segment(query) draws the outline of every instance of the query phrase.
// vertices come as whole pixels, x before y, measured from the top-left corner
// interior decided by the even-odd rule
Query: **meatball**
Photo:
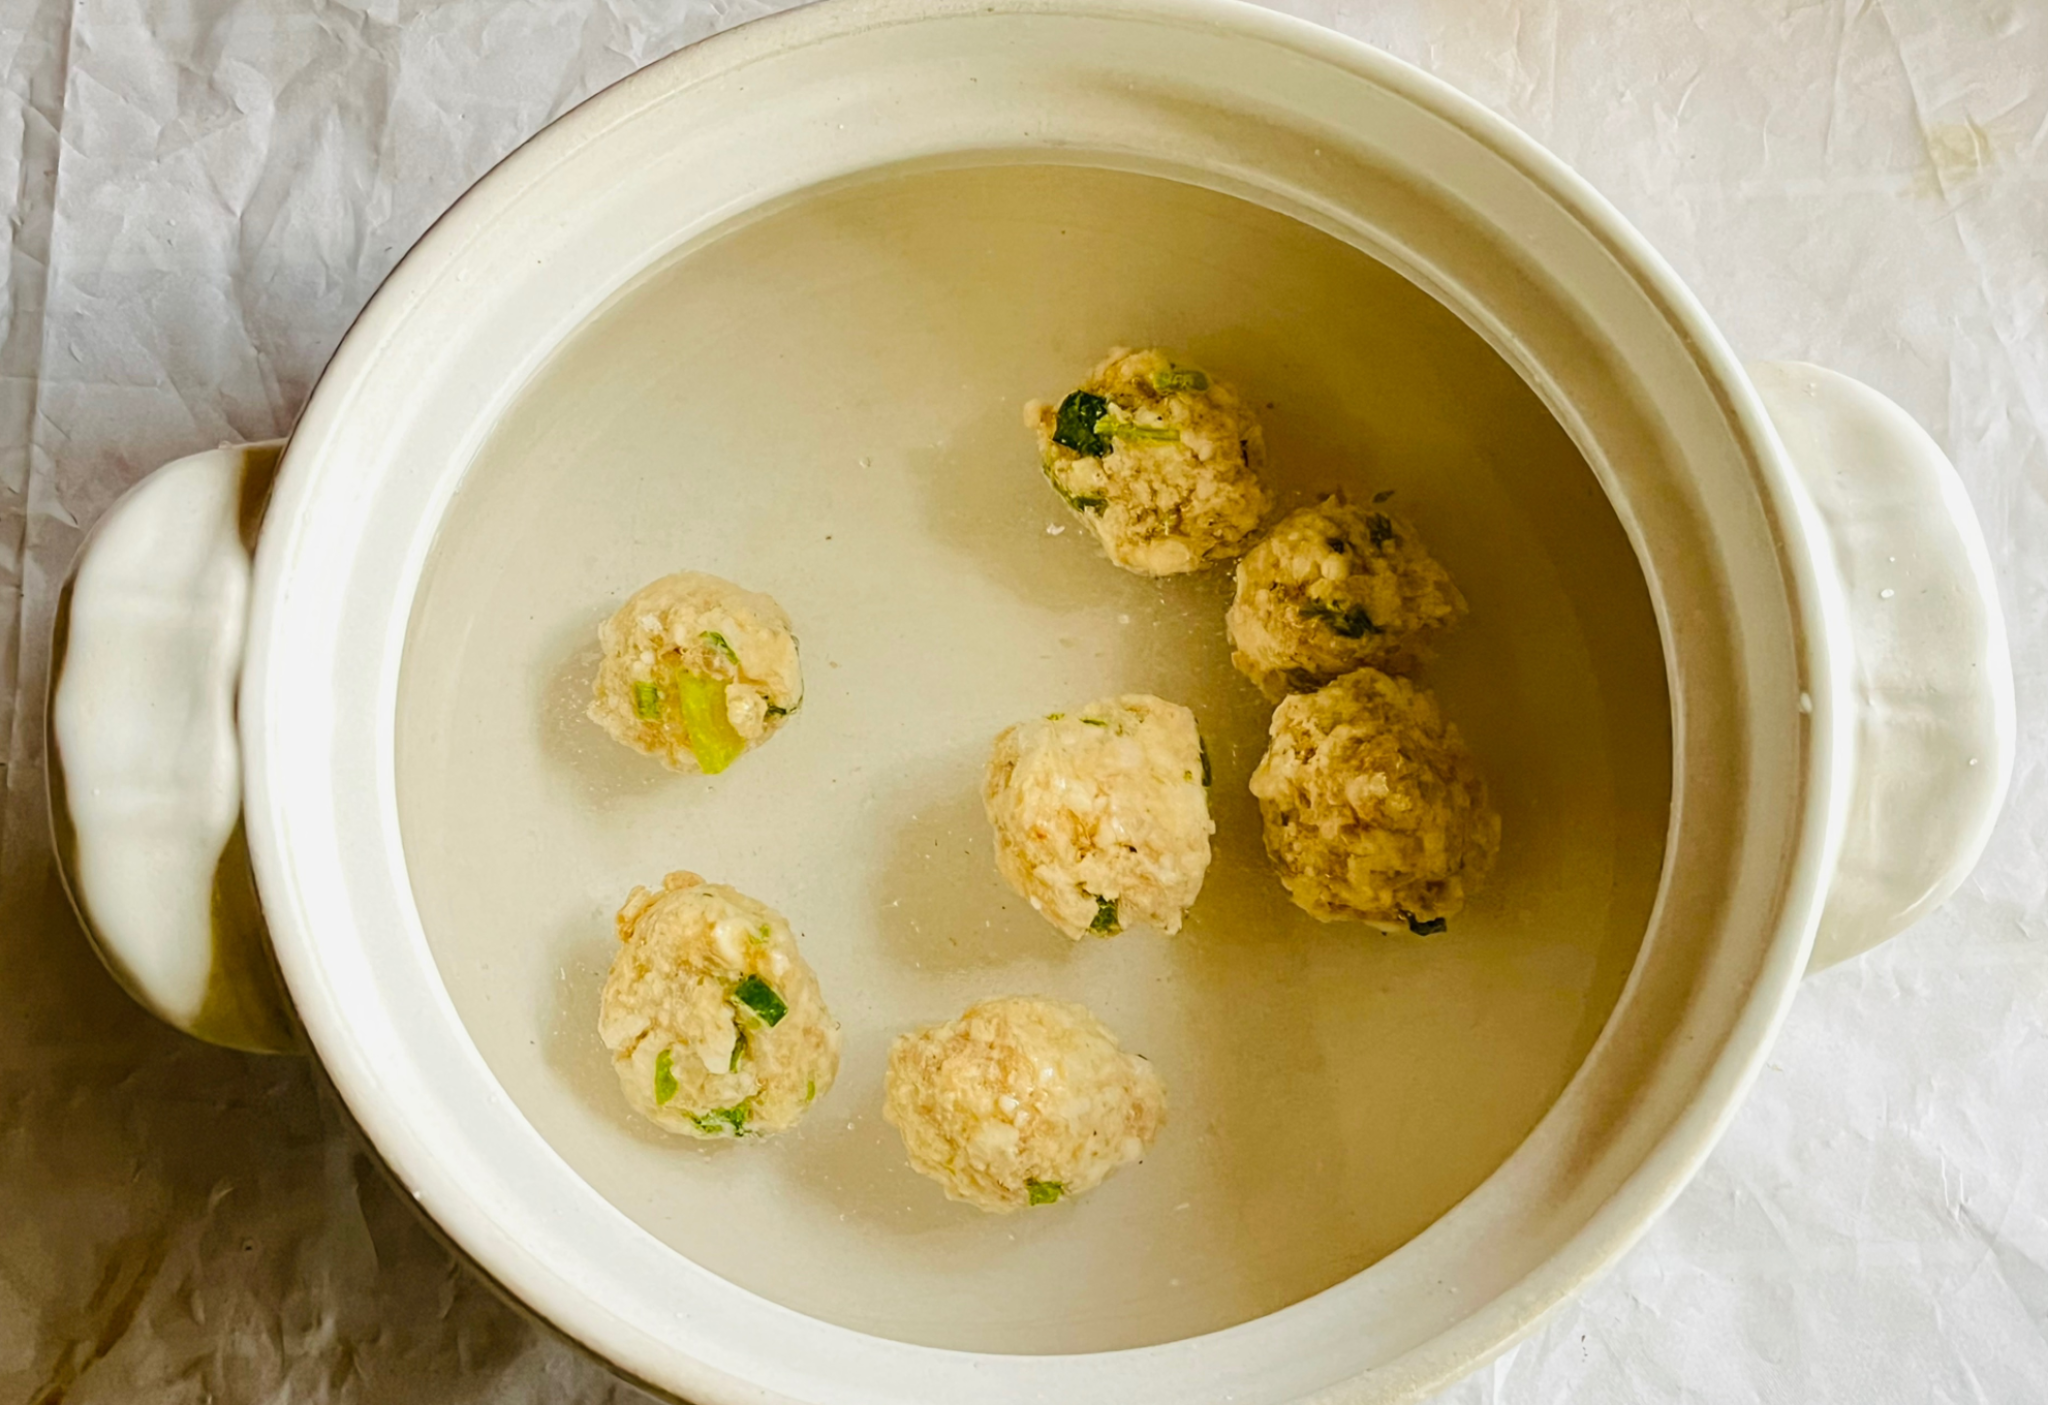
[[[702,572],[682,572],[658,579],[631,596],[598,630],[603,651],[588,715],[619,742],[661,760],[672,769],[716,774],[773,734],[800,705],[803,691],[797,645],[787,615],[771,598]]]
[[[1025,406],[1026,421],[1037,433],[1044,472],[1065,500],[1097,534],[1113,563],[1142,575],[1161,576],[1192,571],[1242,554],[1270,504],[1258,475],[1264,464],[1263,434],[1251,411],[1229,387],[1157,350],[1116,350],[1096,369],[1085,384],[1056,405],[1035,401]]]
[[[686,871],[668,874],[659,893],[636,886],[616,917],[621,942],[602,994],[599,1029],[632,1109],[669,1131],[708,1140],[766,1134],[791,1127],[832,1085],[838,1069],[840,1033],[786,918],[762,903]]]
[[[1081,710],[1014,725],[997,736],[983,785],[984,808],[994,828],[998,869],[1013,888],[1068,937],[1111,936],[1140,921],[1174,934],[1200,891],[1210,859],[1210,835],[1215,831],[1207,807],[1208,762],[1193,714],[1188,708],[1149,695],[1135,694],[1093,702]]]
[[[1488,801],[1486,787],[1455,726],[1443,720],[1435,696],[1409,681],[1361,668],[1315,692],[1286,697],[1272,716],[1269,747],[1249,782],[1262,810],[1266,847],[1296,905],[1324,921],[1350,917],[1427,936],[1442,930],[1491,867],[1499,846],[1500,820]]]
[[[1413,666],[1423,640],[1466,614],[1467,603],[1442,566],[1429,554],[1411,523],[1377,506],[1362,511],[1337,494],[1288,514],[1237,566],[1235,597],[1226,617],[1236,667],[1273,698],[1313,688],[1362,666],[1400,673]]]
[[[1125,1164],[1138,1160],[1160,1131],[1165,1115],[1165,1087],[1146,1059],[1122,1051],[1115,1036],[1082,1005],[1028,997],[1010,997],[976,1003],[959,1020],[898,1036],[891,1045],[883,1116],[901,1132],[912,1167],[940,1183],[948,1197],[995,1213],[1048,1204],[1088,1191]]]

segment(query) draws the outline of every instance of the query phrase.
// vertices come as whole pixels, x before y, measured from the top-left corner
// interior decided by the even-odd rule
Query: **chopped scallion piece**
[[[814,1101],[817,1093],[816,1081],[813,1079],[807,1081],[806,1095],[805,1100],[806,1104]]]
[[[1111,451],[1113,446],[1100,431],[1100,421],[1107,416],[1110,404],[1102,397],[1087,391],[1075,391],[1064,399],[1057,410],[1053,442],[1085,456],[1099,457]]]
[[[673,1072],[671,1050],[664,1048],[657,1056],[654,1077],[654,1093],[657,1106],[664,1106],[677,1095],[679,1086]]]
[[[1086,725],[1107,728],[1111,725],[1109,722],[1103,719],[1085,717],[1078,719]]]
[[[1201,369],[1177,367],[1156,373],[1152,378],[1152,384],[1155,390],[1163,395],[1182,391],[1206,391],[1209,387],[1209,377]]]
[[[1134,442],[1167,443],[1179,443],[1181,438],[1180,430],[1171,426],[1153,426],[1126,420],[1118,420],[1106,416],[1095,425],[1099,433],[1108,435],[1114,438]]]
[[[678,673],[675,689],[689,747],[705,774],[717,774],[731,765],[745,750],[746,742],[733,727],[726,709],[726,681],[686,672]]]
[[[758,976],[749,974],[734,987],[732,998],[754,1013],[766,1025],[772,1028],[786,1016],[789,1008],[776,991]]]
[[[747,1048],[746,1032],[742,1029],[736,1031],[735,1040],[730,1058],[728,1072],[737,1072]]]
[[[1212,768],[1205,738],[1198,737],[1198,744],[1201,766],[1201,783],[1205,788],[1212,785]]]
[[[661,714],[661,696],[659,688],[653,682],[637,681],[632,684],[633,706],[636,717],[644,721],[659,721]]]
[[[700,1130],[713,1135],[724,1135],[729,1131],[735,1137],[744,1136],[749,1114],[748,1105],[744,1101],[731,1107],[714,1110],[706,1114],[693,1116],[692,1120]]]
[[[1101,935],[1113,935],[1120,931],[1118,908],[1116,900],[1096,896],[1097,910],[1094,919],[1090,922],[1089,931]]]
[[[1396,538],[1396,532],[1391,519],[1383,513],[1372,513],[1367,518],[1368,535],[1371,545],[1377,548]]]
[[[1372,501],[1375,505],[1385,503],[1395,495],[1395,490],[1383,490],[1373,494]]]
[[[1062,1182],[1027,1179],[1026,1184],[1028,1203],[1032,1206],[1048,1205],[1056,1202],[1062,1197],[1065,1188]]]
[[[1448,920],[1440,916],[1426,920],[1419,919],[1415,914],[1403,911],[1401,915],[1405,918],[1410,931],[1414,934],[1420,936],[1434,935],[1446,931]]]
[[[700,639],[722,655],[737,668],[739,664],[739,656],[721,632],[707,631],[700,635]]]
[[[1344,638],[1357,639],[1382,633],[1363,606],[1353,605],[1335,607],[1312,599],[1301,611],[1304,617],[1326,622],[1333,632]]]

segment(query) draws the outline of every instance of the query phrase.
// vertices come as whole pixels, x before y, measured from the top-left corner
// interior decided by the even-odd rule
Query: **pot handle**
[[[1858,381],[1807,363],[1752,364],[1750,375],[1827,532],[1850,627],[1850,686],[1855,774],[1842,850],[1808,966],[1814,972],[1872,948],[1927,914],[1954,892],[1980,858],[2007,790],[2016,747],[2014,685],[2007,639],[1985,540],[1961,479],[1932,438],[1897,404]]]
[[[50,819],[60,873],[85,932],[108,969],[139,1003],[173,1026],[207,1041],[249,1051],[299,1051],[299,1029],[270,951],[243,838],[236,705],[254,544],[284,442],[269,441],[200,453],[165,466],[136,484],[105,513],[82,545],[60,594],[52,644],[47,748]]]

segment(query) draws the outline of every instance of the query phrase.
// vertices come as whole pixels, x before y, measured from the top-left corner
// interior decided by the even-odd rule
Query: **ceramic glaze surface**
[[[1414,1402],[1499,1351],[1626,1249],[1701,1163],[1759,1070],[1803,968],[1862,948],[1948,892],[1982,844],[2011,762],[2011,679],[1981,537],[1936,446],[1873,391],[1796,366],[1746,376],[1695,298],[1595,192],[1499,119],[1395,60],[1271,12],[1213,0],[836,0],[733,29],[622,82],[539,134],[438,220],[343,339],[293,434],[255,559],[239,692],[220,569],[240,580],[244,541],[186,531],[179,593],[84,588],[128,552],[105,534],[85,551],[72,604],[88,676],[121,636],[175,688],[207,765],[167,777],[194,832],[137,863],[68,868],[82,912],[186,913],[136,930],[177,944],[144,967],[106,954],[144,1002],[206,1038],[232,1038],[192,975],[279,970],[334,1088],[413,1200],[510,1293],[629,1374],[704,1405],[1147,1405]],[[1290,916],[1257,873],[1241,779],[1259,719],[1216,649],[1216,586],[1107,578],[1014,455],[1016,400],[1066,385],[1106,342],[1173,339],[1268,393],[1285,489],[1396,486],[1480,607],[1433,673],[1500,785],[1514,857],[1450,943],[1340,946]],[[701,1156],[652,1140],[590,1086],[586,1007],[618,892],[683,860],[760,888],[800,921],[856,1039],[855,1082],[798,1140]],[[1087,997],[1163,1065],[1181,1110],[1154,1160],[1086,1202],[999,1228],[911,1184],[853,1090],[894,1027],[954,1010],[998,979]],[[1173,690],[1205,712],[1223,754],[1225,860],[1185,938],[1061,949],[992,883],[966,791],[989,730],[1026,710],[1125,685]],[[578,642],[612,600],[683,553],[778,592],[812,631],[815,712],[743,770],[689,793],[608,753],[578,718]],[[1367,260],[1213,195],[1075,171],[903,181],[882,221],[848,181],[1001,158],[1161,173],[1289,215],[1397,268],[1514,365],[1533,396],[1429,301]],[[234,836],[245,833],[273,950],[224,948],[191,915],[222,826],[229,727],[239,732],[244,814],[215,871],[253,901]],[[132,785],[107,759],[164,726],[154,689],[100,688],[61,770]],[[145,489],[144,540],[183,510]]]
[[[1807,958],[1849,805],[1846,621],[1814,512],[1739,364],[1671,272],[1594,193],[1498,120],[1401,65],[1269,12],[1203,0],[843,0],[742,27],[647,70],[556,123],[462,199],[394,273],[337,352],[293,434],[258,553],[240,707],[248,839],[278,957],[309,1039],[365,1131],[423,1208],[511,1292],[623,1369],[689,1400],[896,1405],[1414,1400],[1504,1346],[1623,1249],[1696,1168],[1759,1068]],[[965,519],[950,526],[912,490],[949,444],[990,485],[993,429],[1134,320],[1122,284],[1028,282],[1011,259],[923,301],[845,265],[829,297],[790,259],[764,265],[791,317],[686,298],[660,326],[714,341],[666,413],[643,392],[657,350],[617,295],[749,212],[917,162],[984,164],[987,155],[1162,173],[1296,217],[1403,272],[1508,359],[1585,457],[1577,477],[1542,471],[1542,417],[1491,421],[1477,355],[1440,362],[1427,334],[1388,334],[1297,421],[1336,428],[1384,376],[1390,407],[1492,444],[1493,467],[1404,485],[1427,531],[1451,501],[1478,526],[1451,558],[1480,609],[1527,632],[1439,671],[1525,833],[1533,871],[1579,886],[1583,834],[1670,848],[1626,983],[1570,1081],[1573,1039],[1591,1035],[1594,982],[1533,959],[1520,988],[1553,990],[1565,1014],[1467,1025],[1468,1043],[1411,1040],[1408,1072],[1475,1066],[1524,1103],[1413,1101],[1414,1125],[1369,1125],[1349,1094],[1258,1102],[1260,1132],[1291,1131],[1272,1109],[1331,1113],[1344,1158],[1379,1155],[1418,1223],[1513,1146],[1473,1191],[1362,1273],[1341,1171],[1278,1157],[1242,1168],[1233,1213],[1264,1213],[1272,1188],[1314,1197],[1275,1222],[1279,1250],[1321,1253],[1264,1266],[1260,1224],[1208,1230],[1222,1291],[1183,1315],[1155,1278],[1109,1333],[1064,1306],[1103,1262],[1023,1238],[993,1289],[939,1225],[889,1233],[930,1253],[886,1263],[848,1248],[884,1214],[856,1112],[837,1180],[720,1202],[666,1154],[650,1174],[575,1090],[542,1017],[572,1007],[568,944],[690,837],[746,885],[796,873],[774,896],[805,928],[867,1054],[898,1017],[929,1018],[950,970],[922,934],[962,920],[953,902],[902,927],[877,876],[933,869],[962,820],[921,830],[932,852],[889,850],[985,743],[928,724],[1016,714],[1021,696],[1145,662],[1033,561],[1025,581],[977,533],[997,506],[947,474]],[[754,758],[752,806],[683,819],[608,784],[548,738],[548,687],[603,604],[658,569],[644,530],[696,530],[705,555],[762,553],[769,585],[829,643],[842,700]],[[1402,1035],[1398,973],[1375,991],[1384,1018],[1305,1007],[1220,964],[1204,1018],[1254,1012],[1330,1063],[1366,1038]],[[1118,268],[1132,289],[1169,274],[1176,306],[1207,278],[1249,307],[1275,298],[1281,243],[1222,261],[1185,211]],[[1669,719],[1671,805],[1603,817],[1594,774],[1560,765],[1591,727]],[[1668,707],[1618,683],[1592,703],[1570,660],[1608,661],[1629,629],[1597,630],[1625,533],[1660,631]],[[1593,942],[1613,913],[1506,874],[1470,926],[1496,950]],[[1188,1119],[1241,1105],[1277,1041],[1268,1028],[1189,1077]],[[1331,361],[1295,332],[1193,348],[1244,380]],[[964,335],[995,295],[1057,315],[1077,344]],[[1103,1202],[1090,1252],[1179,1203],[1163,1152],[1153,1185]],[[630,351],[586,367],[586,414],[539,390],[556,352],[603,350],[593,325]],[[974,245],[886,229],[881,268],[939,275]],[[815,503],[827,496],[880,543],[854,577],[829,557]],[[466,476],[509,447],[530,461],[524,484],[448,515]],[[598,815],[569,836],[510,820],[521,783]],[[1312,279],[1305,326],[1372,328],[1384,309]],[[818,412],[885,392],[893,438]],[[775,1269],[784,1291],[876,1330],[796,1311],[737,1282]],[[1103,226],[1144,229],[1148,196],[1119,188]],[[1321,1284],[1324,1291],[1223,1330],[1167,1339]],[[874,810],[817,799],[860,765]],[[648,494],[591,520],[572,508],[595,488]],[[1489,707],[1560,724],[1540,739],[1489,726]],[[914,1345],[910,1333],[1027,1348],[1000,1356]],[[630,403],[664,432],[594,436]],[[1177,648],[1192,703],[1221,668]],[[1173,1081],[1196,1061],[1131,1027]],[[561,945],[550,968],[516,937],[544,926]],[[1265,915],[1224,930],[1243,943],[1288,930]],[[1199,324],[1217,338],[1249,330],[1220,303]],[[684,493],[674,463],[696,449],[710,477]],[[661,1217],[702,1240],[681,1254],[646,1223]],[[469,587],[435,544],[472,540]],[[1047,1354],[1088,1334],[1141,1349]],[[1167,625],[1173,611],[1132,596],[1122,614]],[[1025,955],[973,975],[1041,975]],[[1385,1150],[1391,1133],[1430,1150],[1404,1160]],[[713,1217],[758,1237],[713,1243]],[[879,494],[843,466],[868,457]],[[1066,636],[1103,662],[1064,662]],[[1074,304],[1116,315],[1075,328]],[[1085,959],[1139,963],[1143,946]],[[1219,873],[1216,921],[1236,910]],[[530,547],[581,537],[580,555]]]
[[[728,1280],[831,1322],[906,1341],[1001,1352],[1089,1352],[1172,1340],[1264,1315],[1350,1276],[1413,1237],[1490,1174],[1547,1110],[1602,1028],[1647,924],[1662,855],[1672,758],[1661,646],[1638,566],[1603,494],[1569,439],[1511,369],[1444,308],[1372,258],[1283,216],[1191,185],[1078,165],[986,164],[899,172],[792,201],[689,249],[615,298],[527,385],[471,467],[439,533],[413,615],[398,703],[398,792],[409,870],[435,961],[472,1038],[519,1109],[583,1178],[650,1232]],[[1042,481],[1020,404],[1067,387],[1114,342],[1176,346],[1236,383],[1261,407],[1283,507],[1330,487],[1394,491],[1473,602],[1473,615],[1427,672],[1493,780],[1506,834],[1496,878],[1443,940],[1401,941],[1296,913],[1266,867],[1246,779],[1262,748],[1267,706],[1227,663],[1228,572],[1154,583],[1114,570]],[[680,866],[741,887],[789,914],[847,1032],[840,1083],[795,1135],[703,1150],[636,1123],[622,1103],[593,1025],[615,908],[628,889]],[[879,1112],[881,1065],[892,1033],[1012,991],[1084,1000],[1165,1075],[1173,1111],[1154,1153],[1081,1203],[1002,1219],[949,1203],[910,1170]],[[1184,933],[1069,945],[997,878],[976,788],[990,739],[1006,723],[1123,690],[1152,691],[1194,707],[1215,755],[1216,863]],[[584,718],[599,619],[646,579],[690,567],[775,594],[803,640],[807,703],[786,731],[721,777],[675,776],[616,746]]]
[[[307,1039],[370,1141],[423,1209],[512,1294],[628,1373],[706,1405],[1416,1401],[1498,1351],[1625,1249],[1700,1164],[1759,1069],[1804,967],[1873,941],[1957,882],[1989,825],[2011,756],[2011,681],[1983,552],[1952,470],[1895,406],[1803,367],[1752,385],[1695,298],[1596,193],[1500,120],[1397,61],[1270,12],[1214,0],[837,0],[734,29],[624,81],[539,134],[435,223],[344,338],[293,433],[256,553],[240,688],[229,707],[219,599],[202,589],[164,612],[198,727],[240,731],[245,834],[272,948],[200,953],[196,922],[150,977],[107,953],[143,1000],[206,1038],[227,1038],[179,973],[281,971]],[[1497,780],[1514,856],[1450,943],[1337,945],[1291,916],[1259,873],[1241,792],[1261,713],[1221,661],[1218,584],[1107,577],[1019,462],[1016,401],[1066,386],[1107,342],[1173,340],[1270,399],[1282,491],[1397,488],[1480,609],[1432,673]],[[803,925],[868,1070],[887,1034],[1014,980],[1094,1002],[1177,1083],[1179,1140],[1098,1197],[1009,1225],[945,1217],[853,1098],[736,1177],[653,1140],[590,1087],[586,1008],[619,892],[681,861],[761,889]],[[1204,713],[1222,756],[1224,862],[1185,937],[1062,950],[992,882],[967,792],[990,730],[1030,710],[1134,685],[1177,693]],[[776,591],[811,631],[815,715],[702,791],[628,768],[579,720],[579,645],[605,607],[682,554]],[[124,912],[204,884],[202,845],[157,875],[109,869]],[[129,622],[128,594],[74,596],[81,636]],[[1914,668],[1938,656],[1950,705],[1931,728]],[[114,743],[152,730],[149,694],[106,715]],[[188,789],[216,833],[227,817],[204,784]]]
[[[251,548],[281,447],[276,441],[210,451],[168,464],[134,487],[99,521],[73,569],[52,643],[49,797],[55,851],[81,924],[109,969],[137,1000],[165,1020],[210,1041],[254,1052],[285,1052],[300,1048],[268,951],[240,822],[241,756],[233,708],[248,602]]]
[[[1859,775],[1842,856],[1815,944],[1814,966],[1824,968],[1895,935],[1948,897],[1977,864],[2009,783],[2014,750],[2014,698],[2005,629],[1983,536],[1958,475],[1934,442],[1902,409],[1872,389],[1822,368],[1790,362],[1751,366],[1750,373],[1822,517],[1854,630]]]

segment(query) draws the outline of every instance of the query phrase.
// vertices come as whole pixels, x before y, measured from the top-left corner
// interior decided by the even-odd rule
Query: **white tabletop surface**
[[[216,443],[283,433],[348,321],[426,224],[496,159],[584,95],[691,40],[773,8],[736,0],[8,0],[0,6],[0,336],[0,761],[0,1402],[592,1401],[640,1396],[500,1303],[442,1250],[323,1109],[304,1063],[223,1053],[173,1035],[134,1008],[94,963],[55,886],[43,821],[42,702],[53,591],[84,530],[120,489],[160,462]],[[2041,1402],[2048,1389],[2048,744],[2048,0],[1293,0],[1286,8],[1406,57],[1494,107],[1574,164],[1659,245],[1746,357],[1812,359],[1865,379],[1905,404],[1952,454],[1985,521],[2014,638],[2023,736],[2014,796],[1981,870],[1946,908],[1882,951],[1809,983],[1747,1105],[1695,1183],[1618,1268],[1443,1402],[1856,1402]]]

